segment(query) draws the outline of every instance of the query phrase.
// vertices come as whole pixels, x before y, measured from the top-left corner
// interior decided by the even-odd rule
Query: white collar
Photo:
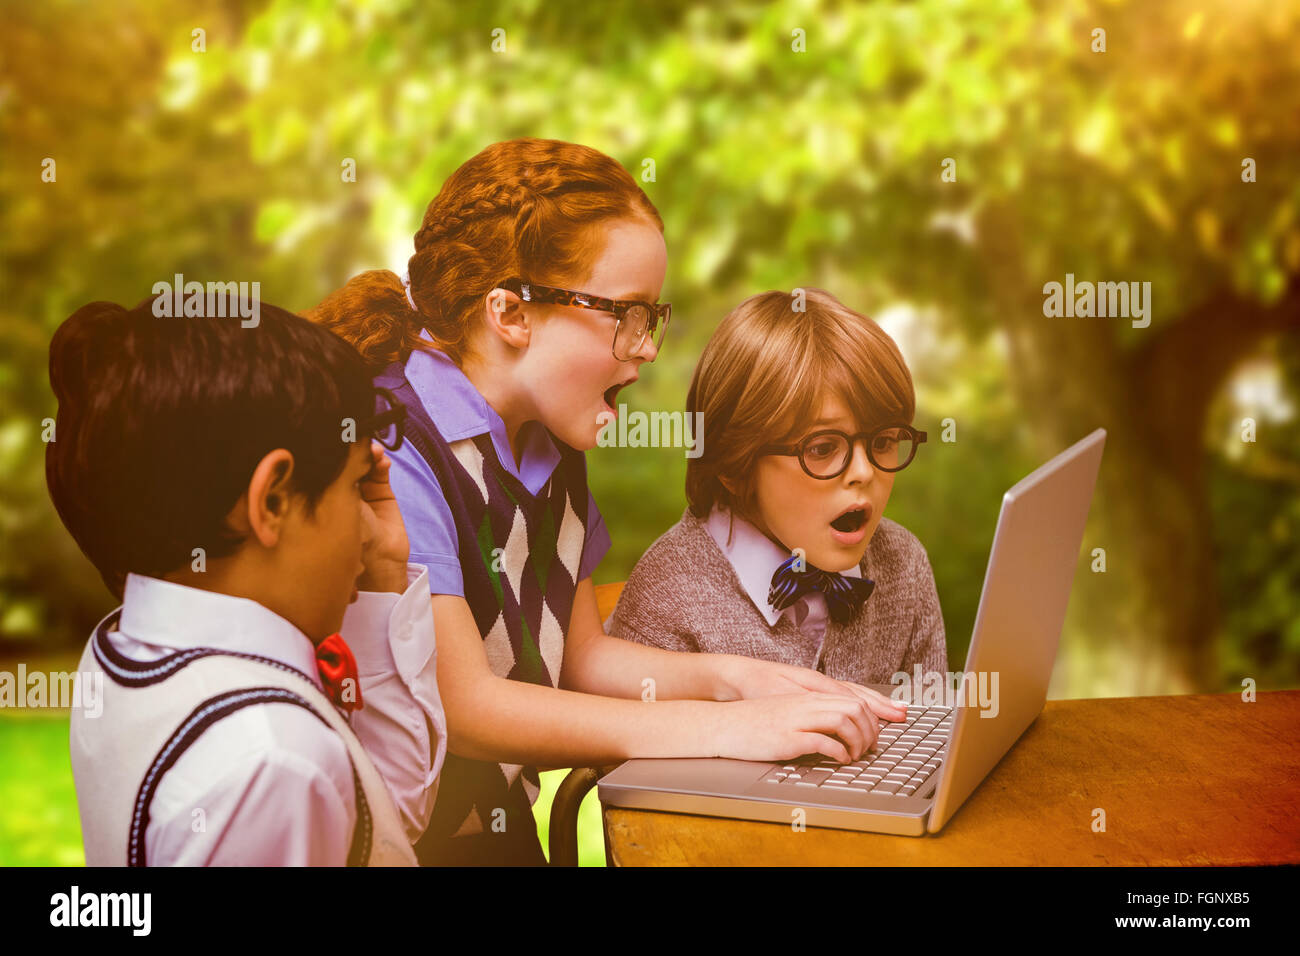
[[[773,574],[791,556],[740,515],[734,515],[716,504],[705,522],[705,528],[733,567],[745,591],[770,626],[774,626],[783,614],[795,607],[797,603],[782,611],[774,610],[767,600]],[[863,577],[858,564],[839,573],[849,577]],[[729,523],[734,519],[734,531],[728,544]]]
[[[164,654],[197,647],[208,647],[230,652],[252,654],[277,660],[305,674],[319,687],[321,683],[316,664],[315,649],[310,639],[289,621],[253,600],[191,587],[132,573],[127,575],[121,616],[113,638],[125,637],[131,642],[146,645],[143,649],[152,655],[156,650]],[[120,648],[128,657],[132,656],[129,648]]]

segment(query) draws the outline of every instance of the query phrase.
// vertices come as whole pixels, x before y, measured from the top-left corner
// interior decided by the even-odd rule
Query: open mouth
[[[604,401],[611,409],[616,408],[616,402],[618,393],[625,387],[638,379],[635,375],[627,380],[609,387],[603,394]]]
[[[858,531],[865,525],[869,518],[867,510],[863,508],[857,508],[843,513],[831,522],[831,526],[838,531],[846,533],[852,533]]]

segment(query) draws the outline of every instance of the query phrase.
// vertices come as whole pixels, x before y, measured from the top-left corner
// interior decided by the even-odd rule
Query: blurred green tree
[[[666,220],[671,265],[666,293],[676,304],[671,356],[636,400],[674,408],[699,348],[723,312],[746,294],[817,284],[868,313],[895,300],[935,309],[943,335],[985,355],[988,340],[1006,347],[1003,367],[1015,395],[995,418],[980,406],[990,391],[930,384],[936,412],[975,427],[947,451],[932,449],[940,504],[902,506],[932,533],[989,511],[977,496],[1007,475],[1103,424],[1111,434],[1098,498],[1098,530],[1089,537],[1108,548],[1110,580],[1086,593],[1106,597],[1091,619],[1101,641],[1121,646],[1146,691],[1207,688],[1217,684],[1221,619],[1206,441],[1211,406],[1236,365],[1279,335],[1296,336],[1300,314],[1300,11],[1294,4],[1062,3],[1048,13],[1023,0],[857,4],[793,0],[722,8],[694,4],[497,4],[386,0],[348,5],[284,0],[181,10],[130,0],[94,9],[65,0],[13,9],[4,41],[0,484],[6,497],[0,589],[8,596],[81,594],[86,607],[45,604],[43,627],[86,614],[93,594],[41,499],[39,421],[51,411],[43,380],[44,348],[56,322],[90,297],[138,301],[153,282],[179,272],[257,279],[270,300],[306,309],[359,269],[395,264],[407,254],[423,208],[455,167],[489,142],[526,134],[582,141],[612,154],[640,178]],[[679,466],[651,454],[619,458],[611,525],[626,519],[621,568],[681,511]],[[1151,281],[1154,317],[1147,329],[1119,319],[1045,317],[1042,286],[1072,273],[1080,280]],[[1263,429],[1247,456],[1259,460],[1295,460],[1280,430]],[[58,185],[39,179],[42,157],[59,159]],[[1274,500],[1294,498],[1295,482],[1272,482]],[[1294,612],[1295,595],[1272,598],[1277,613]],[[1242,160],[1254,159],[1257,182],[1242,182]],[[354,159],[356,183],[340,177],[341,163]],[[987,537],[961,546],[981,560]],[[192,30],[205,29],[204,53],[192,49]],[[1106,51],[1094,53],[1094,30],[1106,30]],[[956,181],[943,181],[944,159],[955,161]]]

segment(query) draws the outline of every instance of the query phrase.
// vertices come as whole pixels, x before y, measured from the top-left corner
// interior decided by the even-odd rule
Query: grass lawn
[[[0,717],[0,801],[0,866],[79,866],[84,864],[79,818],[69,758],[69,720],[66,712],[7,710]],[[604,866],[605,860],[598,799],[593,789],[581,807],[578,828],[580,863],[585,866]],[[547,847],[548,819],[553,796],[567,771],[559,770],[540,774],[542,790],[534,807],[543,848]]]
[[[66,712],[9,710],[0,716],[0,753],[5,754],[0,769],[0,866],[79,866],[84,864],[78,811],[69,758],[69,721]]]

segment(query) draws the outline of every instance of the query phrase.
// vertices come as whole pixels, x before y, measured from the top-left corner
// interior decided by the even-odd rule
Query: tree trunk
[[[1127,360],[1134,436],[1146,449],[1128,448],[1123,463],[1144,461],[1144,467],[1127,476],[1138,493],[1120,494],[1121,520],[1137,529],[1149,521],[1149,533],[1139,535],[1142,582],[1162,649],[1173,661],[1181,660],[1188,690],[1221,690],[1224,676],[1219,666],[1218,633],[1220,598],[1210,531],[1213,517],[1210,506],[1204,431],[1212,400],[1236,367],[1272,335],[1300,331],[1300,282],[1298,278],[1279,301],[1270,307],[1225,294],[1211,300],[1158,330]]]
[[[986,223],[980,230],[992,294],[1005,311],[1013,380],[1043,460],[1100,426],[1109,436],[1093,505],[1101,538],[1085,542],[1085,549],[1105,547],[1108,580],[1075,596],[1111,605],[1085,608],[1091,652],[1107,664],[1098,681],[1108,692],[1140,695],[1221,690],[1223,678],[1218,659],[1219,594],[1212,534],[1204,431],[1212,399],[1237,364],[1271,335],[1300,329],[1300,276],[1277,303],[1268,307],[1224,293],[1180,317],[1144,329],[1143,345],[1126,353],[1119,349],[1115,319],[1043,317],[1040,287],[1024,277],[1017,229],[1009,223]]]

